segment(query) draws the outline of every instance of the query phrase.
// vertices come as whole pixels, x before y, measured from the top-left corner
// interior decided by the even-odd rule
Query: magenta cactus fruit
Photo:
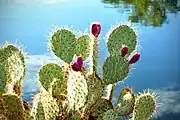
[[[123,58],[128,52],[128,47],[123,47],[121,51],[121,54]]]
[[[76,63],[82,68],[83,62],[83,61],[82,57],[78,56],[80,57],[77,57]]]
[[[129,64],[137,63],[136,62],[140,59],[140,55],[141,54],[137,53],[130,59]]]
[[[95,24],[92,24],[91,29],[91,33],[97,38],[99,36],[101,29],[101,25],[97,23],[93,23]]]
[[[71,65],[72,69],[75,71],[81,71],[82,65],[83,65],[83,61],[82,57],[78,56],[80,57],[77,57],[76,62],[73,62]]]

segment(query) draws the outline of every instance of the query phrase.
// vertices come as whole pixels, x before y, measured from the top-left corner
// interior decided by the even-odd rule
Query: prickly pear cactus
[[[70,70],[69,74],[69,78],[67,83],[68,85],[67,89],[68,93],[67,92],[68,100],[68,111],[75,111],[79,110],[79,108],[83,107],[86,102],[87,99],[88,89],[87,83],[85,78],[80,72],[76,72],[72,70]]]
[[[77,56],[81,56],[83,59],[83,60],[87,59],[88,55],[89,57],[90,51],[90,45],[91,39],[89,35],[83,35],[79,37],[76,42],[76,54]]]
[[[60,29],[62,30],[58,30],[55,32],[53,34],[50,38],[50,47],[54,54],[62,60],[66,62],[66,63],[70,63],[72,60],[75,53],[75,50],[74,50],[76,46],[75,47],[76,43],[76,38],[74,34],[70,31],[65,29]]]
[[[1,110],[0,111],[4,111],[2,112],[4,115],[9,120],[24,120],[24,111],[22,102],[20,97],[15,94],[4,94],[2,95],[2,99],[1,103],[2,102],[1,104],[3,104],[3,109]]]
[[[53,95],[51,96],[58,96],[58,92],[61,93],[66,93],[67,86],[65,81],[64,79],[63,72],[59,65],[52,63],[48,63],[41,67],[41,68],[38,75],[39,77],[39,81],[42,87],[43,88],[47,91]]]
[[[103,66],[103,80],[106,85],[115,83],[123,80],[128,76],[129,70],[129,65],[128,61],[119,55],[113,55],[115,56],[111,56],[107,58]]]
[[[125,45],[127,46],[129,50],[128,51],[128,55],[129,55],[134,51],[137,44],[137,36],[135,32],[132,28],[127,25],[118,25],[118,26],[114,28],[108,37],[108,41],[107,44],[108,50],[111,56],[112,55],[116,55],[114,54],[119,55],[120,53],[120,48],[122,48],[124,44]]]
[[[149,93],[144,93],[140,95],[136,98],[133,114],[134,115],[133,118],[135,120],[146,120],[148,119],[153,115],[156,108],[156,102],[153,96],[154,95],[152,95]]]
[[[1,49],[0,47],[0,94],[5,93],[9,93],[18,92],[17,94],[21,94],[19,92],[21,92],[21,86],[17,86],[21,84],[17,84],[15,83],[21,83],[22,78],[25,76],[25,71],[26,73],[25,66],[25,62],[23,53],[20,51],[14,45],[6,44],[8,45],[4,45]],[[15,91],[13,91],[13,88],[15,84],[16,84],[16,87]]]
[[[129,88],[123,88],[121,92],[118,100],[115,106],[112,105],[112,101],[115,84],[116,83],[124,81],[128,76],[130,71],[131,65],[136,63],[140,58],[140,53],[136,51],[137,45],[137,34],[132,27],[125,25],[119,25],[110,31],[107,39],[107,44],[109,55],[105,61],[103,66],[102,78],[97,74],[98,62],[98,37],[101,31],[101,25],[98,23],[93,23],[90,28],[91,33],[89,34],[82,35],[78,37],[70,30],[63,28],[59,29],[52,33],[49,39],[50,50],[54,53],[55,56],[64,61],[63,65],[59,65],[54,63],[47,63],[41,67],[38,73],[38,78],[41,88],[41,93],[37,93],[34,97],[33,102],[32,109],[29,108],[28,104],[20,99],[21,87],[21,81],[25,73],[25,69],[24,56],[18,49],[11,45],[7,45],[0,49],[0,119],[6,120],[13,119],[13,116],[17,116],[17,120],[118,120],[122,117],[132,115],[133,120],[146,120],[153,116],[156,110],[156,104],[155,95],[150,93],[144,93],[138,96]],[[5,93],[10,93],[13,92],[17,94],[2,94]]]
[[[135,96],[132,90],[128,88],[125,88],[121,91],[119,99],[115,108],[114,107],[114,111],[115,111],[121,116],[125,116],[129,115],[133,112],[134,108],[135,100]]]
[[[31,119],[34,120],[56,120],[56,116],[57,117],[59,112],[59,108],[57,103],[55,99],[49,94],[45,93],[39,93],[37,94],[36,94],[34,99],[33,102],[33,107],[31,111]]]

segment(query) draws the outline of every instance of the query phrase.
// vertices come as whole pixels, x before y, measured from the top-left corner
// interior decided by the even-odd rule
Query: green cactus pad
[[[49,89],[51,86],[54,80],[58,80],[62,82],[63,85],[64,79],[63,73],[59,65],[53,63],[49,63],[45,65],[40,69],[39,74],[39,80],[42,87],[47,91],[49,91]]]
[[[154,96],[149,93],[145,93],[143,94],[142,94],[136,98],[134,109],[133,114],[133,120],[148,120],[154,113],[156,109],[156,102],[154,98]]]
[[[87,104],[90,105],[94,104],[94,103],[102,97],[103,93],[103,88],[102,81],[97,79],[98,78],[89,78],[87,79],[88,91]]]
[[[22,102],[20,97],[15,94],[3,94],[2,98],[3,96],[3,100],[4,110],[5,116],[6,116],[8,120],[22,120],[24,117],[24,112]]]
[[[25,75],[25,62],[23,54],[14,46],[12,45],[6,45],[0,49],[0,93],[6,92],[9,91],[8,89],[11,89],[7,86],[10,82],[13,86],[14,83],[18,81],[21,82],[22,79]],[[11,91],[13,91],[13,90],[9,90]]]
[[[5,78],[5,73],[3,65],[0,64],[0,95],[5,92],[6,83]]]
[[[124,77],[127,77],[129,70],[129,66],[128,61],[119,55],[115,55],[113,56],[109,56],[104,63],[103,68],[103,78],[104,84],[108,85],[109,84],[113,84],[117,82],[122,81],[126,78]]]
[[[57,117],[59,112],[59,108],[57,103],[55,99],[50,95],[46,93],[39,93],[35,95],[33,102],[33,106],[31,112],[31,116],[32,120],[56,120],[56,116]]]
[[[135,96],[133,92],[130,88],[125,88],[121,91],[116,107],[114,108],[114,112],[115,111],[121,116],[125,116],[131,114],[133,112],[135,100]]]
[[[93,105],[90,111],[90,116],[95,119],[102,119],[103,115],[103,113],[111,109],[113,109],[112,103],[106,99],[100,98],[102,99],[100,99],[96,102],[97,103]]]
[[[120,120],[120,115],[112,109],[109,110],[104,113],[102,118],[97,120]]]
[[[128,48],[128,54],[130,54],[135,50],[137,42],[137,38],[136,34],[132,28],[126,25],[120,25],[116,27],[110,34],[108,38],[108,42],[107,44],[108,50],[110,54],[111,55],[118,54],[116,55],[120,54],[120,51],[122,47],[122,45],[126,45]]]
[[[89,35],[84,35],[80,37],[79,37],[76,42],[76,54],[77,56],[81,56],[84,61],[87,57],[88,57],[90,53],[90,48],[89,50],[91,39]]]
[[[75,49],[76,39],[74,34],[70,31],[65,29],[60,29],[62,30],[56,30],[58,31],[54,32],[50,39],[50,45],[51,49],[57,57],[58,57],[62,60],[67,63],[70,63],[72,60],[75,53]]]
[[[59,101],[64,100],[68,97],[66,97],[67,93],[67,81],[62,81],[58,79],[56,79],[52,82],[51,87],[49,90],[49,91],[53,97],[58,99]]]
[[[81,74],[81,72],[77,72],[72,70],[71,68],[69,72],[69,77],[67,83],[67,88],[68,104],[68,111],[76,111],[80,109],[82,107],[83,107],[86,102],[88,93],[88,88],[86,80],[84,76],[84,75]]]

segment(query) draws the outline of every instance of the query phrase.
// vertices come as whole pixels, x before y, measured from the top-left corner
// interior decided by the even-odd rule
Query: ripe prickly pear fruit
[[[123,58],[128,52],[128,47],[123,47],[121,51],[121,54]]]
[[[137,53],[130,59],[129,64],[131,64],[136,63],[139,59],[140,58],[140,54],[138,53]]]
[[[77,57],[76,63],[82,68],[83,62],[83,61],[82,57],[78,56],[80,57]]]
[[[73,62],[71,65],[72,69],[75,71],[81,71],[82,65],[83,65],[83,61],[82,57],[78,56],[80,57],[77,57],[76,62]]]
[[[99,35],[101,30],[101,25],[97,23],[96,24],[92,24],[91,28],[91,32],[95,37],[96,39]]]

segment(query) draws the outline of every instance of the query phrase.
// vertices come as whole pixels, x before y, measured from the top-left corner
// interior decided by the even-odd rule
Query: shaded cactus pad
[[[112,104],[109,100],[101,98],[102,99],[100,99],[96,102],[97,103],[93,105],[90,111],[90,116],[95,119],[102,119],[104,113],[109,110],[112,109],[113,109],[113,105]]]
[[[120,54],[120,51],[122,47],[122,45],[126,45],[129,48],[128,53],[129,55],[133,50],[134,52],[137,42],[137,37],[135,31],[130,27],[126,25],[120,25],[118,26],[114,29],[113,30],[110,34],[108,38],[108,42],[107,44],[108,50],[111,55],[118,54]]]
[[[129,65],[128,61],[119,55],[115,55],[113,56],[109,56],[104,63],[103,68],[103,80],[106,85],[111,84],[113,84],[119,81],[121,81],[125,79],[125,77],[127,77],[129,70]]]
[[[59,110],[58,104],[57,104],[55,99],[50,95],[45,93],[39,93],[37,94],[36,94],[34,99],[33,102],[33,106],[31,112],[31,119],[34,120],[56,120],[57,116],[58,116]]]
[[[42,88],[43,87],[47,92],[51,86],[52,82],[56,80],[62,81],[63,84],[64,80],[63,82],[64,78],[63,73],[59,65],[53,63],[49,63],[45,65],[40,69],[39,74],[39,80],[41,84]]]
[[[65,29],[60,29],[62,30],[56,30],[58,31],[54,32],[50,39],[50,45],[51,49],[57,57],[58,57],[62,60],[67,63],[70,63],[72,60],[75,53],[75,49],[76,39],[75,35],[70,31]]]
[[[3,94],[2,96],[2,100],[0,100],[0,103],[1,101],[3,105],[3,109],[0,110],[1,111],[3,111],[4,115],[9,120],[20,120],[24,119],[24,113],[23,113],[24,111],[22,102],[20,97],[14,94]]]
[[[120,116],[117,112],[112,109],[109,110],[104,113],[102,118],[100,119],[97,120],[120,120]]]
[[[18,50],[15,46],[11,45],[7,45],[3,46],[0,50],[0,93],[7,92],[6,89],[7,91],[7,84],[9,83],[13,84],[18,81],[21,81],[23,77],[24,77],[26,72],[25,67],[25,63],[24,56],[21,51]]]
[[[89,50],[91,39],[89,35],[84,35],[80,37],[79,37],[76,42],[76,54],[77,56],[81,56],[84,61],[89,55],[90,51],[90,48]]]
[[[136,99],[134,108],[133,115],[134,120],[146,120],[150,118],[152,116],[156,109],[156,103],[154,97],[154,96],[149,93],[144,93],[137,97],[137,99]]]

